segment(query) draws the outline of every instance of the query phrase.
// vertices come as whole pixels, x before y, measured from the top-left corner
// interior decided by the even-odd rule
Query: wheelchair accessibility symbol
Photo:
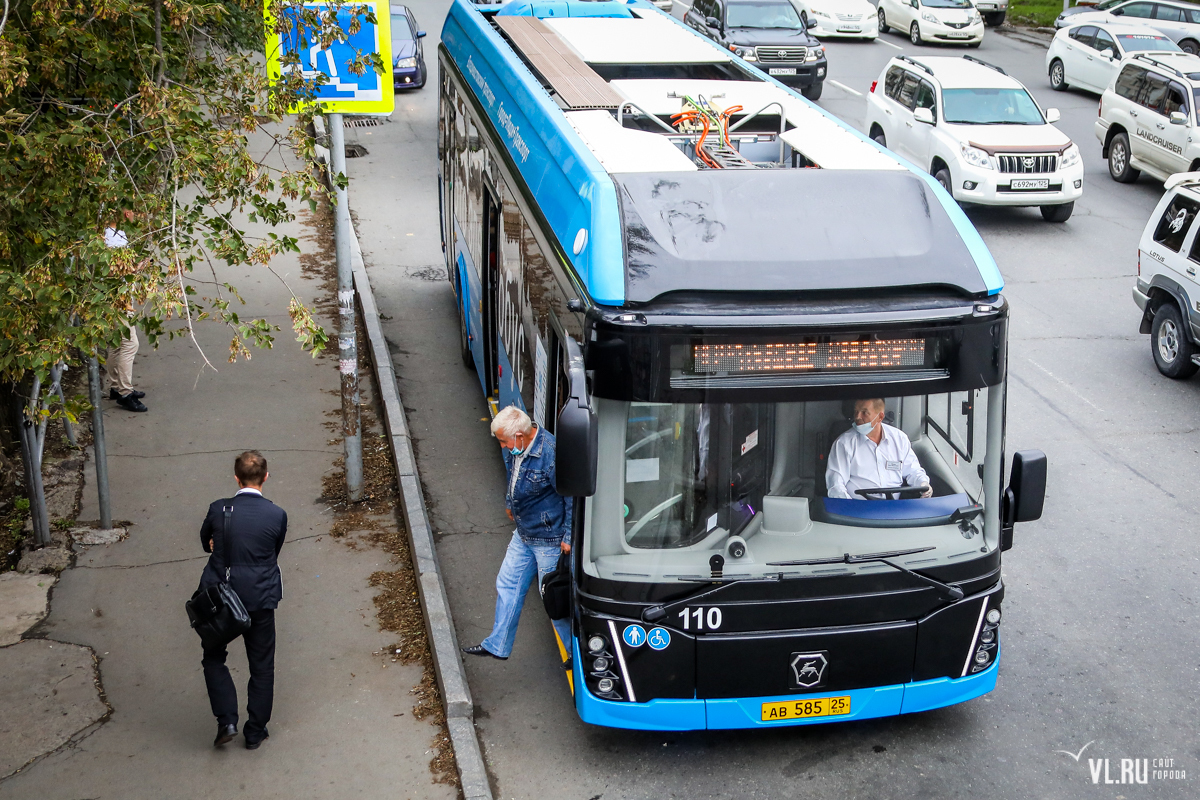
[[[670,643],[670,634],[666,629],[659,627],[651,630],[647,637],[647,642],[650,648],[654,650],[659,651],[666,649]]]
[[[625,643],[630,647],[640,647],[646,640],[647,636],[644,628],[637,624],[627,626],[622,633],[622,637]]]

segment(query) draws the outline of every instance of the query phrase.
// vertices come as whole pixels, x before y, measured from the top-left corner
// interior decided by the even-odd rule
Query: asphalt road
[[[1082,92],[1053,93],[1043,70],[1044,49],[990,32],[974,55],[1001,66],[1028,86],[1040,103],[1062,109],[1061,128],[1081,145],[1087,169],[1084,195],[1067,224],[1046,224],[1036,209],[967,211],[1001,266],[1012,311],[1007,449],[1043,448],[1052,465],[1045,517],[1017,529],[1015,548],[1005,555],[1005,647],[997,691],[967,704],[900,718],[761,731],[659,734],[593,728],[578,721],[552,647],[551,629],[532,596],[510,661],[468,660],[479,730],[498,798],[840,797],[1191,798],[1200,794],[1199,639],[1196,634],[1198,561],[1191,524],[1200,506],[1191,490],[1200,468],[1200,379],[1176,383],[1157,374],[1130,295],[1136,268],[1136,241],[1163,188],[1149,178],[1124,186],[1110,180],[1092,130],[1097,100]],[[458,361],[455,309],[439,246],[436,186],[437,89],[433,79],[424,90],[400,95],[391,124],[354,132],[371,154],[351,161],[351,200],[394,352],[460,640],[475,644],[491,629],[494,575],[511,530],[503,514],[503,468],[488,429],[479,383]],[[856,127],[863,125],[866,93],[890,57],[901,52],[958,53],[954,48],[914,46],[892,33],[873,43],[828,43],[831,80],[819,104]],[[1170,759],[1189,779],[1122,786],[1093,785],[1088,760],[1108,758],[1110,779],[1120,780],[1119,758]],[[426,58],[436,76],[436,39],[447,5],[441,0],[418,0],[412,6],[427,32]]]

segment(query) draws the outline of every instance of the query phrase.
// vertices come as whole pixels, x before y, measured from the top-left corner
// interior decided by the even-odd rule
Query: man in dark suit
[[[215,501],[210,506],[200,532],[203,550],[212,554],[201,577],[200,588],[205,589],[222,581],[229,566],[229,581],[251,617],[251,628],[243,634],[249,669],[247,712],[248,718],[243,730],[246,749],[256,749],[268,737],[267,724],[272,713],[275,645],[274,611],[282,597],[282,578],[276,561],[286,536],[287,516],[285,511],[262,496],[262,486],[268,476],[266,459],[256,451],[247,451],[236,457],[234,471],[239,490],[234,497]],[[237,692],[226,664],[227,648],[204,650],[202,665],[211,707],[218,723],[218,732],[213,745],[219,746],[231,741],[237,734],[238,710]],[[228,535],[224,530],[226,507],[232,507]]]

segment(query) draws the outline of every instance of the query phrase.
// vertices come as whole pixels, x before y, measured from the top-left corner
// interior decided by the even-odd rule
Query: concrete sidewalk
[[[454,798],[455,787],[434,783],[429,765],[436,726],[413,718],[414,688],[422,678],[421,665],[403,666],[376,654],[398,637],[378,630],[369,575],[394,568],[390,554],[357,537],[329,538],[334,515],[323,500],[322,478],[331,472],[342,448],[328,426],[339,405],[336,341],[329,355],[313,360],[294,343],[287,312],[288,288],[262,268],[249,271],[218,270],[220,279],[236,285],[248,303],[237,311],[244,317],[262,316],[281,327],[273,351],[254,351],[251,362],[227,365],[228,332],[208,323],[197,327],[199,343],[220,372],[204,369],[200,353],[187,337],[164,343],[156,352],[143,345],[133,371],[150,413],[131,414],[106,401],[106,426],[114,516],[131,522],[129,539],[112,545],[80,548],[75,568],[65,571],[53,591],[51,613],[32,635],[92,648],[98,660],[100,682],[112,716],[0,784],[5,798],[274,798],[341,797]],[[270,462],[265,494],[289,513],[288,539],[280,557],[285,595],[276,617],[278,633],[275,704],[269,739],[258,751],[245,751],[240,738],[218,750],[211,745],[215,730],[201,671],[199,640],[188,626],[183,604],[194,590],[206,559],[197,533],[209,501],[233,494],[232,460],[238,451],[259,448]],[[273,261],[274,270],[309,304],[326,293],[319,274],[303,274],[302,259],[289,254]],[[229,656],[244,714],[246,670],[244,648],[235,642]],[[304,250],[317,252],[312,218],[304,211],[289,233],[301,237]],[[96,492],[89,473],[80,520],[97,519]],[[5,720],[5,727],[28,730],[47,722],[32,714],[28,720]]]

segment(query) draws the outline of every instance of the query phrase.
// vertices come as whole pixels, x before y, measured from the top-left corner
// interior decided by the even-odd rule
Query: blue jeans
[[[494,626],[491,634],[482,642],[482,646],[494,655],[505,658],[510,656],[523,604],[531,582],[536,574],[539,588],[543,576],[555,570],[561,551],[558,541],[550,541],[545,544],[532,544],[522,540],[515,530],[496,579],[497,598]],[[566,650],[571,653],[570,623],[569,618],[552,622]]]

